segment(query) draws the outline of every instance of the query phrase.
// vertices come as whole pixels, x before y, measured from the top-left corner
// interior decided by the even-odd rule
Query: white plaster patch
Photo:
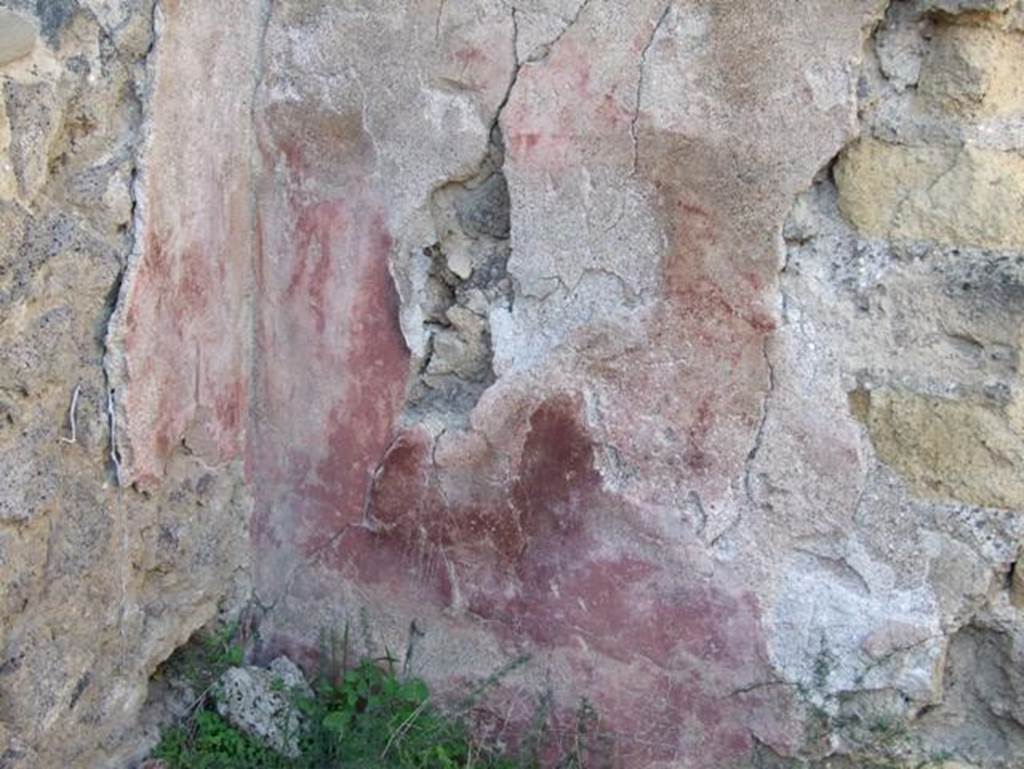
[[[931,590],[924,587],[909,590],[873,588],[874,580],[862,577],[859,569],[871,565],[858,558],[857,569],[843,561],[800,553],[795,555],[781,580],[781,590],[770,617],[769,652],[772,662],[784,680],[801,685],[808,691],[821,696],[847,691],[891,687],[918,701],[931,701],[936,696],[944,643],[938,621],[938,608]]]

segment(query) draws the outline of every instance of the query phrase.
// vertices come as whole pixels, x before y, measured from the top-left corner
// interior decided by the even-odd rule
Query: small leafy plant
[[[454,708],[441,708],[432,698],[424,681],[397,673],[391,654],[379,659],[364,659],[352,667],[347,667],[347,631],[342,665],[337,666],[333,652],[327,664],[328,672],[321,673],[313,685],[313,694],[288,693],[304,724],[297,736],[298,756],[286,757],[239,730],[216,712],[217,687],[207,684],[209,695],[184,721],[165,730],[152,758],[161,759],[168,769],[416,769],[535,769],[540,766],[541,745],[551,697],[542,698],[538,713],[521,755],[506,755],[484,745],[473,737],[466,718],[485,692],[526,660],[518,658],[476,686]],[[577,714],[576,732],[569,749],[554,765],[568,769],[582,769],[598,735],[598,719],[590,703],[584,702]],[[220,661],[241,660],[241,652],[225,652],[222,644],[215,656]]]
[[[296,696],[294,705],[305,717],[306,729],[298,737],[300,756],[292,758],[283,757],[236,729],[212,710],[200,710],[192,721],[166,731],[153,757],[162,759],[172,769],[240,769],[247,766],[257,769],[307,769],[333,767],[368,769],[380,767],[453,769],[472,766],[482,769],[511,769],[516,764],[495,758],[476,746],[459,720],[441,714],[431,702],[427,686],[418,679],[401,680],[388,668],[364,659],[357,667],[345,672],[338,683],[318,682],[313,697]]]
[[[171,769],[284,769],[289,766],[284,758],[259,742],[236,729],[214,711],[204,709],[198,711],[184,723],[165,730],[152,757],[160,759]]]
[[[227,669],[242,664],[244,657],[244,648],[238,640],[238,623],[227,623],[205,633],[182,649],[170,665],[169,675],[185,681],[200,701],[204,700],[209,694],[214,684]]]

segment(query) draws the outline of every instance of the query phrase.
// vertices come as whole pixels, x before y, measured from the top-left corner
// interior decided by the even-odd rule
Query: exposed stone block
[[[841,211],[864,235],[905,240],[931,240],[943,243],[999,249],[1024,248],[1024,157],[1017,153],[963,147],[925,146],[911,147],[865,138],[851,145],[842,155],[834,171]]]
[[[978,12],[1005,12],[1014,6],[1019,0],[922,0],[920,4],[924,10],[941,12],[954,15]]]
[[[287,756],[293,758],[299,755],[299,740],[306,722],[294,701],[295,696],[310,698],[314,695],[302,673],[290,659],[282,656],[273,660],[267,669],[253,666],[229,668],[218,681],[217,710],[239,729]]]
[[[918,91],[928,108],[967,117],[975,116],[982,117],[1018,113],[1024,110],[1024,35],[1004,31],[992,25],[939,24],[922,69]]]
[[[901,475],[915,492],[923,496],[989,507],[1015,509],[1024,508],[1024,435],[1006,414],[988,404],[971,400],[945,399],[892,390],[868,392],[856,391],[850,396],[853,414],[865,422],[879,457]]]

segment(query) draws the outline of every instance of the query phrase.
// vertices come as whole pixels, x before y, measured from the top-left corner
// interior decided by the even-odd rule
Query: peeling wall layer
[[[167,460],[183,448],[215,465],[241,457],[248,404],[251,337],[249,297],[253,280],[255,238],[251,206],[250,158],[252,151],[251,106],[260,29],[260,10],[247,1],[215,8],[193,3],[169,4],[154,12],[158,39],[150,58],[152,78],[147,103],[145,149],[139,169],[141,196],[134,253],[128,264],[123,294],[112,322],[108,353],[111,382],[123,419],[124,484],[145,488],[164,477]],[[218,29],[218,20],[226,13],[239,20],[239,29],[229,36]]]

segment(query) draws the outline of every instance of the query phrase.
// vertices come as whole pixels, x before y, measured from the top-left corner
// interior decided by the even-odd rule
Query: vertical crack
[[[531,64],[544,60],[551,52],[566,34],[575,26],[589,5],[592,0],[582,0],[570,18],[560,17],[566,24],[561,30],[554,38],[538,46],[533,53],[524,59],[523,64]]]
[[[447,0],[439,0],[438,7],[435,18],[435,39],[440,39],[441,26],[446,7]]]
[[[635,96],[635,108],[630,121],[629,130],[633,151],[632,169],[631,176],[637,172],[639,161],[639,143],[638,126],[641,108],[647,57],[656,37],[673,6],[675,0],[669,0],[663,9],[654,25],[641,53],[638,68],[637,86]]]
[[[491,124],[491,132],[500,127],[500,119],[510,99],[513,90],[517,82],[523,64],[519,59],[518,53],[519,33],[519,25],[516,7],[512,7],[511,11],[512,33],[512,43],[511,48],[513,69],[503,97],[499,103]]]
[[[768,351],[770,337],[767,333],[763,338],[762,345],[762,354],[768,373],[768,387],[762,401],[761,414],[752,447],[748,453],[745,464],[744,481],[745,494],[750,505],[756,506],[753,490],[753,466],[762,447],[769,411],[769,405],[776,386],[776,373]]]
[[[117,388],[123,376],[124,364],[117,337],[121,309],[124,305],[131,275],[141,257],[144,208],[140,191],[141,171],[139,161],[143,139],[135,139],[132,152],[135,156],[128,188],[131,206],[126,255],[114,280],[112,299],[105,322],[101,367],[107,393],[106,403],[109,436],[108,447],[108,469],[118,487],[123,486],[122,458],[117,435],[118,418]],[[146,112],[151,76],[151,58],[155,50],[159,32],[160,0],[155,0],[150,11],[150,29],[148,45],[138,63],[141,74],[134,77],[134,88],[131,95],[138,105],[138,129],[135,134],[142,137],[145,133]]]

